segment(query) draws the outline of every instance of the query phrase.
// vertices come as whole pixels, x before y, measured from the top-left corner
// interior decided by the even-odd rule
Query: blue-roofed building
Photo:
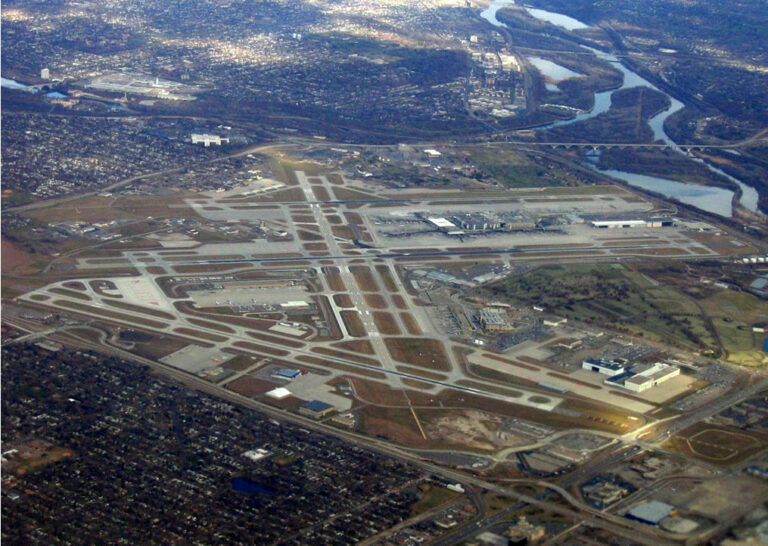
[[[614,376],[625,373],[626,369],[624,365],[616,361],[604,359],[590,359],[583,360],[582,368],[591,371],[610,376]]]
[[[289,368],[281,368],[274,373],[273,376],[279,379],[291,380],[297,377],[301,374],[300,370]]]
[[[323,418],[333,412],[335,409],[333,405],[317,400],[312,400],[300,406],[299,413],[317,419]]]

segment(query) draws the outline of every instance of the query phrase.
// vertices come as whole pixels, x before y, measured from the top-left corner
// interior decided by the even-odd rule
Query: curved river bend
[[[732,216],[733,191],[718,187],[698,185],[617,170],[602,170],[605,174],[622,180],[636,187],[656,192],[709,212],[728,217]],[[601,59],[611,64],[624,75],[622,85],[615,89],[595,93],[593,108],[570,119],[558,121],[538,128],[538,130],[567,125],[595,117],[607,111],[610,107],[612,94],[618,90],[641,86],[645,86],[669,96],[671,106],[652,117],[648,122],[655,139],[662,141],[680,153],[684,153],[666,133],[664,129],[664,124],[667,118],[684,107],[683,103],[665,93],[648,81],[629,69],[615,56],[582,45]],[[742,192],[740,204],[753,212],[757,212],[758,193],[756,189],[725,173],[721,170],[698,158],[688,156],[689,158],[702,164],[711,171],[727,178],[739,186]],[[543,10],[525,7],[526,11],[533,17],[570,30],[589,28],[586,24],[568,16]],[[489,7],[479,15],[496,27],[506,27],[496,16],[497,11],[506,5],[515,4],[514,0],[493,0]]]

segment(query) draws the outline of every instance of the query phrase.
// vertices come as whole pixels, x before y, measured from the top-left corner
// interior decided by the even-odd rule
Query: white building
[[[582,362],[582,368],[588,370],[610,376],[616,376],[626,372],[625,366],[616,361],[604,359],[587,359]]]

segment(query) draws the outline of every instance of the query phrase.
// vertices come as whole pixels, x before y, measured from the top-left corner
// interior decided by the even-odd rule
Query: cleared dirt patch
[[[332,200],[326,188],[321,186],[316,186],[318,187],[313,187],[313,189],[315,196],[318,201],[322,201],[326,202]]]
[[[205,320],[194,318],[189,318],[188,321],[193,324],[206,328],[208,328],[224,333],[234,333],[233,329],[221,324]]]
[[[250,376],[246,375],[227,384],[227,389],[231,390],[239,394],[250,398],[267,392],[275,388],[275,385],[267,381],[257,379]]]
[[[407,304],[402,296],[395,294],[391,296],[392,300],[392,301],[398,309],[402,309],[404,310],[408,308]]]
[[[315,243],[306,243],[303,245],[306,250],[316,251],[323,250],[327,250],[327,245],[323,242],[317,242]]]
[[[386,378],[385,374],[366,369],[362,369],[352,365],[348,365],[340,363],[332,362],[322,358],[305,355],[297,355],[297,360],[327,368],[334,369],[367,377],[379,379],[384,379]]]
[[[340,312],[340,314],[348,332],[354,337],[366,337],[367,333],[357,311],[344,310]]]
[[[346,294],[335,294],[333,297],[335,304],[339,307],[345,308],[349,308],[354,307],[354,305],[350,295]]]
[[[351,212],[344,212],[344,216],[349,224],[358,225],[363,225],[363,220],[359,213]]]
[[[85,294],[80,293],[80,292],[59,287],[55,287],[47,290],[52,293],[66,296],[74,298],[83,301],[91,301],[91,297]]]
[[[331,227],[332,233],[337,237],[350,240],[357,238],[354,232],[349,226],[345,225],[335,225]]]
[[[450,371],[449,361],[443,344],[439,341],[427,338],[385,338],[384,340],[391,355],[394,359],[404,363],[431,370]]]
[[[374,351],[369,341],[365,340],[352,340],[350,341],[345,341],[332,344],[333,347],[340,349],[358,353],[369,354],[374,354]]]
[[[257,339],[268,342],[289,347],[296,348],[301,348],[306,344],[299,342],[293,341],[286,339],[264,334],[251,331],[247,331],[248,335]]]
[[[240,348],[256,352],[262,354],[278,356],[286,356],[290,354],[289,351],[268,347],[258,344],[242,341],[236,341],[233,345]]]
[[[322,236],[316,233],[311,232],[303,229],[298,229],[297,234],[300,240],[305,241],[322,241]]]
[[[365,266],[351,266],[349,269],[361,290],[371,292],[378,292],[380,289],[369,267]]]
[[[366,294],[363,296],[365,301],[368,306],[374,309],[386,309],[388,306],[383,296],[378,294]]]
[[[324,270],[327,282],[331,290],[335,292],[345,292],[347,289],[342,279],[338,268],[334,267],[325,267]]]
[[[159,330],[167,327],[168,325],[164,323],[143,318],[124,314],[103,309],[96,308],[89,305],[82,304],[65,300],[54,300],[53,304],[59,306],[79,311],[92,318],[98,319],[103,317],[107,319],[111,318],[125,322]]]
[[[385,287],[390,293],[399,291],[392,276],[390,268],[386,265],[379,265],[374,266],[381,277]]]
[[[334,214],[329,214],[331,215],[326,215],[326,218],[329,223],[335,225],[339,225],[343,224],[343,220],[338,215]]]
[[[317,347],[312,349],[313,352],[325,355],[331,357],[345,360],[349,360],[370,366],[379,367],[379,361],[356,354],[351,354],[345,353],[324,347]]]
[[[403,323],[408,331],[409,334],[414,335],[420,335],[423,333],[417,321],[413,315],[409,313],[400,313],[400,316]]]
[[[393,315],[387,312],[373,312],[373,318],[377,328],[383,335],[400,335],[401,331]]]
[[[200,338],[215,342],[222,342],[227,341],[228,338],[221,336],[197,330],[193,330],[188,328],[175,328],[174,331],[181,334],[195,338]]]

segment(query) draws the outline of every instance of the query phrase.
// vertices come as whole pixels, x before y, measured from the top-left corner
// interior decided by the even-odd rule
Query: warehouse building
[[[677,512],[674,506],[658,501],[651,501],[637,505],[627,512],[626,517],[650,525],[658,525],[661,521]]]
[[[478,316],[479,321],[483,329],[488,332],[506,332],[513,331],[514,327],[507,319],[506,315],[495,309],[483,309],[479,311]]]
[[[599,373],[610,376],[616,376],[625,373],[626,369],[624,365],[616,361],[604,359],[587,359],[582,362],[582,367],[583,369]]]
[[[605,383],[612,386],[617,386],[633,392],[642,392],[674,377],[680,375],[680,369],[673,365],[662,363],[656,363],[652,364],[640,364],[635,366],[621,374],[615,375],[606,380]]]
[[[327,416],[335,410],[334,406],[318,400],[312,400],[300,406],[299,411],[300,414],[316,419],[320,419]]]

